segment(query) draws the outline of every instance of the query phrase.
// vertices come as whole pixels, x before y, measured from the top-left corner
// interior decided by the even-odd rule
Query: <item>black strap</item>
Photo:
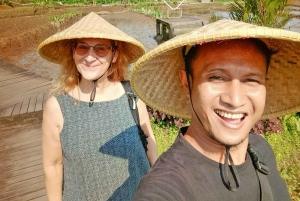
[[[142,143],[146,153],[148,150],[147,146],[148,142],[146,138],[149,138],[145,134],[141,128],[139,119],[139,115],[137,105],[136,106],[137,101],[137,97],[133,91],[128,80],[123,80],[125,81],[121,81],[122,84],[126,94],[128,98],[129,106],[133,117],[137,125],[139,131],[139,135]]]
[[[240,184],[240,180],[239,175],[237,171],[236,166],[235,166],[230,153],[230,146],[226,146],[226,151],[224,165],[222,167],[223,173],[222,173],[225,184],[227,188],[231,191],[237,191],[239,188]],[[235,182],[235,186],[232,186],[232,184],[230,182],[228,174],[229,174],[229,168],[228,161],[230,162],[232,170],[232,174]]]
[[[258,149],[252,145],[249,144],[247,149],[249,154],[250,154],[252,161],[256,169],[257,179],[258,177],[260,188],[260,200],[263,201],[273,201],[273,196],[271,188],[269,184],[269,182],[266,176],[266,175],[270,174],[269,169],[265,163],[264,164],[263,159]]]

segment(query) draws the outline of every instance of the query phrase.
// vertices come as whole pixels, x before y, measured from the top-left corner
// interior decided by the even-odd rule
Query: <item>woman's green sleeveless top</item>
[[[132,116],[129,106],[126,94],[114,100],[101,102],[95,102],[91,105],[87,102],[80,102],[80,106],[75,106],[72,96],[66,94],[56,96],[61,109],[64,120],[63,128],[60,136],[63,153],[63,178],[64,182],[63,197],[63,201],[100,201],[104,200],[123,201],[130,201],[133,197],[138,186],[140,179],[145,175],[149,168],[149,164],[143,146],[139,137],[137,126]]]

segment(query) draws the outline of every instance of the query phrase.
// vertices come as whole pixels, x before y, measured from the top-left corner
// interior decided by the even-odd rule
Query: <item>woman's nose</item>
[[[86,55],[86,60],[91,61],[95,60],[96,56],[97,57],[94,51],[94,48],[92,47],[91,46]]]
[[[225,88],[224,91],[221,95],[221,101],[231,108],[238,108],[244,105],[246,102],[247,97],[246,96],[246,92],[244,88],[243,89],[243,84],[238,80],[234,79],[236,80],[232,80]]]

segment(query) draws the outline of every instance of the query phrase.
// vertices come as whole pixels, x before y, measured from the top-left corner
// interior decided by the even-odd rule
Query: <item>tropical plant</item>
[[[230,18],[238,21],[242,21],[254,24],[259,25],[270,27],[281,28],[289,21],[291,17],[289,8],[287,6],[291,4],[291,0],[234,0],[234,2],[229,5],[229,11]]]
[[[215,22],[222,19],[222,17],[220,16],[218,16],[214,14],[209,18],[209,21],[210,23]]]

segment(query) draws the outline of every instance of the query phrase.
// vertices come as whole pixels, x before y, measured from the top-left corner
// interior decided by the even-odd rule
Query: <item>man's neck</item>
[[[225,151],[225,146],[220,144],[210,137],[208,133],[202,128],[204,127],[199,127],[199,125],[195,125],[191,123],[191,124],[187,131],[184,135],[184,138],[198,151],[207,157],[215,161],[223,164],[224,163]],[[246,155],[248,144],[248,138],[247,138],[240,144],[236,146],[234,146],[230,148],[230,153],[232,158],[235,165],[238,165],[244,163],[246,159]]]

